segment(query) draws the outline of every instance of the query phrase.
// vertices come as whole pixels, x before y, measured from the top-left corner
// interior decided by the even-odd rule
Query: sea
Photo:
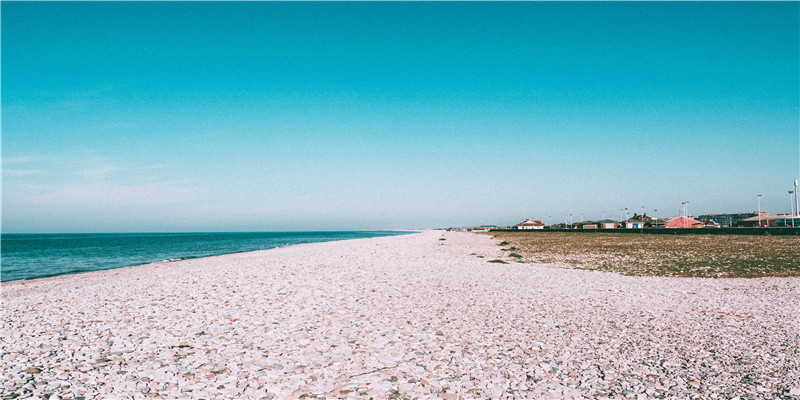
[[[400,231],[341,231],[337,232],[242,232],[220,233],[114,233],[90,234],[0,234],[0,282],[37,278],[117,268],[163,261],[171,261],[274,248],[288,245],[408,234],[414,232]]]

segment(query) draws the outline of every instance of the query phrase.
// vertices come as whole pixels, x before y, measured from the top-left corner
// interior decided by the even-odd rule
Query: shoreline
[[[562,268],[567,264],[488,263],[505,255],[490,235],[426,230],[416,234],[293,245],[263,250],[22,281],[4,282],[0,380],[0,397],[27,396],[153,398],[312,398],[374,399],[403,398],[443,399],[500,398],[611,398],[620,396],[727,398],[738,396],[790,397],[800,393],[800,367],[798,359],[798,278],[713,279],[623,276],[615,273]]]
[[[243,253],[269,250],[277,248],[306,244],[362,239],[363,238],[343,238],[341,239],[315,241],[300,243],[288,243],[266,248],[205,254],[184,256],[176,258],[167,258],[158,260],[121,265],[107,266],[102,268],[89,270],[73,270],[64,272],[60,272],[27,278],[21,278],[6,280],[0,280],[0,284],[23,281],[27,281],[57,277],[62,276],[74,275],[125,268],[143,266],[151,264],[176,262],[194,259],[198,259]],[[137,236],[146,235],[151,236],[164,235],[168,236],[173,235],[216,234],[248,234],[251,232],[179,232],[175,233],[167,232],[154,232],[150,233],[123,233],[118,235],[125,235]],[[257,233],[311,233],[324,234],[345,233],[368,232],[405,232],[408,234],[418,233],[422,231],[389,230],[380,230],[376,231],[316,231],[312,232],[308,231],[286,232],[254,232]],[[18,235],[87,235],[117,235],[117,234],[96,233],[76,234],[67,233],[69,234],[14,234]]]

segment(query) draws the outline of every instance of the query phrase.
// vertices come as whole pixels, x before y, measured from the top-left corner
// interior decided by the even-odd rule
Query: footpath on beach
[[[490,235],[426,230],[420,234],[320,243],[2,284],[2,318],[0,346],[0,398],[78,399],[181,398],[297,399],[301,398],[388,399],[609,398],[800,399],[800,303],[799,278],[722,279],[638,277],[569,268],[569,264],[489,263],[504,256]]]

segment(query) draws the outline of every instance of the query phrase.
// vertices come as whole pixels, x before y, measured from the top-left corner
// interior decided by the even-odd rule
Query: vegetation
[[[488,260],[489,263],[496,263],[509,264],[506,261],[498,259]]]
[[[628,275],[645,275],[691,277],[741,277],[800,276],[800,237],[794,236],[707,235],[637,235],[617,233],[521,232],[492,232],[492,236],[502,241],[500,245],[513,245],[510,249],[518,250],[508,256],[519,258],[524,262],[557,263],[575,268],[612,271]]]

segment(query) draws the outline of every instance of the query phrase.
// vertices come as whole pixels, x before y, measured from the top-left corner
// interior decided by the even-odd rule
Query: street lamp
[[[573,227],[573,223],[572,214],[571,212],[569,215],[570,218],[569,219],[570,229],[574,228]]]
[[[795,193],[795,214],[799,216],[800,216],[800,199],[798,199],[798,194],[800,194],[800,190],[799,192],[798,189],[800,183],[798,179],[794,179]]]
[[[682,210],[684,215],[683,214],[682,223],[682,224],[685,229],[688,225],[688,208],[687,204],[690,202],[686,201],[681,203],[683,208]]]
[[[794,200],[792,196],[792,193],[793,195],[794,191],[788,191],[790,199],[790,217],[793,217],[794,215]],[[792,226],[794,226],[794,218],[792,218]],[[788,223],[785,223],[785,225],[788,225]]]
[[[758,205],[758,226],[761,227],[761,212],[760,203],[760,199],[762,195],[758,194],[760,195],[757,195]]]

